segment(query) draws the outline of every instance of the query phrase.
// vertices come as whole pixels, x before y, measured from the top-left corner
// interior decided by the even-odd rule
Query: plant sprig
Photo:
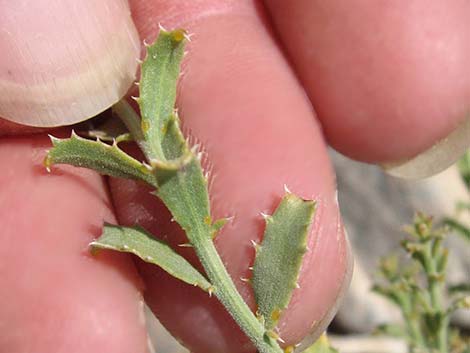
[[[63,163],[92,169],[106,175],[143,181],[155,190],[153,194],[162,200],[171,213],[174,219],[182,228],[205,270],[205,275],[199,272],[164,242],[155,238],[140,227],[123,227],[105,224],[103,234],[91,244],[92,249],[103,248],[132,253],[144,260],[160,267],[175,277],[189,284],[194,285],[216,296],[261,353],[281,353],[285,351],[277,343],[281,340],[275,328],[283,310],[287,307],[296,284],[307,242],[307,236],[315,210],[315,203],[299,198],[288,191],[272,216],[266,216],[266,231],[254,264],[254,275],[252,281],[258,305],[257,315],[251,311],[237,290],[212,241],[228,219],[213,220],[210,209],[207,181],[202,168],[197,146],[190,146],[181,131],[175,105],[177,81],[187,35],[184,30],[166,31],[162,29],[155,43],[147,48],[147,55],[142,65],[140,85],[140,97],[136,99],[140,109],[140,117],[127,102],[121,101],[114,108],[115,113],[120,117],[145,156],[145,161],[139,161],[128,155],[119,148],[119,141],[129,140],[128,134],[117,137],[111,145],[99,140],[93,141],[72,134],[72,138],[60,140],[52,137],[53,146],[45,160],[46,168]]]
[[[382,283],[374,285],[373,290],[388,299],[400,309],[404,320],[404,325],[386,324],[379,327],[378,332],[386,334],[405,338],[409,346],[410,353],[460,353],[467,352],[470,348],[460,337],[457,333],[450,329],[450,316],[457,310],[463,308],[470,309],[470,296],[464,296],[465,288],[447,288],[445,282],[448,250],[441,245],[448,230],[444,228],[435,228],[431,217],[418,213],[412,226],[406,228],[409,237],[402,242],[402,247],[413,261],[407,266],[403,266],[397,256],[392,255],[383,259],[380,266],[380,274],[383,279]]]

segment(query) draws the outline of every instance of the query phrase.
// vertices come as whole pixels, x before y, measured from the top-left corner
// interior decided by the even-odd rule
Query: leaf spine
[[[265,220],[268,220],[271,216],[265,213],[261,212],[260,213],[261,217]]]
[[[180,247],[192,248],[193,246],[192,244],[188,243],[181,243],[183,244],[178,244],[179,248]]]
[[[291,194],[292,193],[288,187],[287,184],[284,184],[284,190],[286,194]]]
[[[250,240],[250,241],[252,245],[255,249],[257,249],[261,246],[254,240]]]
[[[215,290],[216,289],[212,286],[210,286],[207,290],[207,291],[209,295],[209,297],[212,297],[212,295]]]
[[[279,334],[272,330],[270,330],[265,333],[271,338],[282,343],[286,343],[285,342],[279,335]]]
[[[184,30],[184,35],[185,39],[189,42],[191,42],[191,39],[194,35],[194,33],[188,33],[185,31]]]
[[[164,32],[168,32],[163,26],[160,22],[158,24],[159,30]]]

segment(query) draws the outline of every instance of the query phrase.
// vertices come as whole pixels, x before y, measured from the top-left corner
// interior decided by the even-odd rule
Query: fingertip
[[[446,137],[442,139],[426,150],[411,158],[382,164],[384,171],[393,176],[406,179],[419,179],[432,176],[446,169],[459,160],[470,147],[470,117],[466,119],[454,130]]]
[[[389,169],[392,174],[410,177],[428,176],[445,168],[459,156],[463,147],[455,148],[449,153],[435,147],[439,141],[449,140],[456,128],[467,118],[470,107],[470,85],[468,59],[470,52],[467,17],[470,10],[468,2],[459,0],[448,4],[416,2],[370,3],[359,3],[352,7],[341,1],[317,1],[301,0],[295,3],[276,0],[267,0],[267,5],[279,33],[322,124],[329,143],[336,149],[347,156],[370,163],[400,165],[404,162],[415,160],[414,166]],[[428,151],[433,149],[432,158],[414,158]],[[470,142],[469,129],[460,132]]]
[[[2,30],[9,34],[0,37],[0,50],[2,54],[0,61],[0,116],[20,124],[45,127],[68,125],[87,119],[104,110],[119,100],[127,91],[134,80],[140,49],[140,42],[126,1],[105,0],[101,1],[88,0],[77,2],[73,0],[53,1],[39,0],[25,4],[21,2],[6,2],[0,5],[0,19],[2,23]]]

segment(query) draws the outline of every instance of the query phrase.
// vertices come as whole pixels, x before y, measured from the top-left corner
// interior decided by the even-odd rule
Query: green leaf
[[[465,225],[457,220],[453,218],[444,218],[443,224],[447,225],[448,226],[458,234],[465,238],[465,239],[470,240],[470,228]]]
[[[121,150],[116,143],[109,145],[102,142],[85,139],[78,136],[72,131],[72,137],[65,139],[59,139],[51,136],[53,147],[48,153],[44,162],[45,166],[49,169],[51,165],[58,164],[67,164],[92,169],[106,175],[117,177],[140,180],[149,184],[155,186],[156,182],[150,167],[145,165],[131,157]]]
[[[118,251],[132,253],[147,262],[156,265],[160,267],[173,276],[191,285],[197,286],[206,291],[211,290],[211,283],[187,261],[173,250],[169,245],[154,237],[143,229],[139,227],[123,227],[109,224],[105,224],[103,232],[100,238],[90,244],[92,248],[110,249]]]
[[[203,174],[202,168],[194,150],[190,149],[180,130],[178,117],[174,111],[176,92],[176,85],[179,74],[179,69],[183,55],[186,34],[182,29],[169,32],[161,29],[157,40],[154,45],[149,46],[147,56],[142,66],[142,78],[140,84],[140,95],[139,102],[142,115],[142,128],[147,145],[144,149],[157,180],[158,186],[155,193],[165,204],[171,212],[174,219],[187,233],[189,239],[192,243],[195,237],[205,234],[211,236],[214,232],[211,222],[207,181]]]
[[[140,96],[138,100],[142,116],[142,131],[147,142],[146,151],[151,158],[161,162],[178,158],[185,153],[186,144],[178,126],[178,120],[174,112],[174,108],[176,97],[177,80],[179,76],[179,69],[184,54],[185,36],[185,31],[181,29],[168,32],[162,29],[155,43],[147,48],[147,56],[142,65],[142,77],[140,83]]]
[[[315,209],[315,202],[304,200],[292,194],[287,193],[272,216],[266,216],[266,228],[262,244],[258,247],[253,270],[253,284],[255,296],[258,307],[258,314],[264,317],[265,326],[268,330],[274,328],[281,313],[288,305],[293,291],[296,286],[303,256],[306,251],[308,231],[312,222]]]
[[[461,283],[460,283],[449,286],[448,291],[452,294],[466,293],[470,293],[470,283],[468,282],[463,282]]]

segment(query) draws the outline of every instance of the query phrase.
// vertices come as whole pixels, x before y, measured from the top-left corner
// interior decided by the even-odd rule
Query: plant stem
[[[260,353],[280,353],[284,351],[272,340],[266,341],[266,331],[264,327],[256,317],[242,298],[225,268],[217,252],[213,242],[206,234],[198,242],[193,244],[199,258],[205,269],[210,281],[214,286],[214,293],[241,328],[257,347]]]
[[[442,278],[438,278],[437,258],[439,254],[433,254],[433,247],[438,240],[434,239],[428,242],[425,252],[425,256],[428,258],[428,262],[430,267],[427,272],[427,279],[429,287],[431,307],[434,313],[440,313],[444,315],[442,294],[444,290],[444,282]],[[448,318],[443,315],[436,336],[436,347],[440,353],[448,353]]]
[[[220,257],[213,242],[212,231],[212,226],[200,216],[200,210],[192,200],[194,199],[193,193],[197,183],[203,180],[194,175],[194,171],[189,164],[184,171],[180,171],[177,176],[173,179],[174,183],[168,182],[160,187],[157,194],[168,208],[176,220],[183,228],[200,261],[203,266],[210,281],[214,287],[213,292],[224,306],[243,331],[251,340],[261,353],[283,353],[276,341],[267,336],[265,327],[252,312],[237,290]]]
[[[134,110],[126,100],[120,100],[114,105],[112,109],[115,114],[119,117],[126,126],[129,131],[135,140],[139,141],[145,140],[141,129],[140,117]]]

